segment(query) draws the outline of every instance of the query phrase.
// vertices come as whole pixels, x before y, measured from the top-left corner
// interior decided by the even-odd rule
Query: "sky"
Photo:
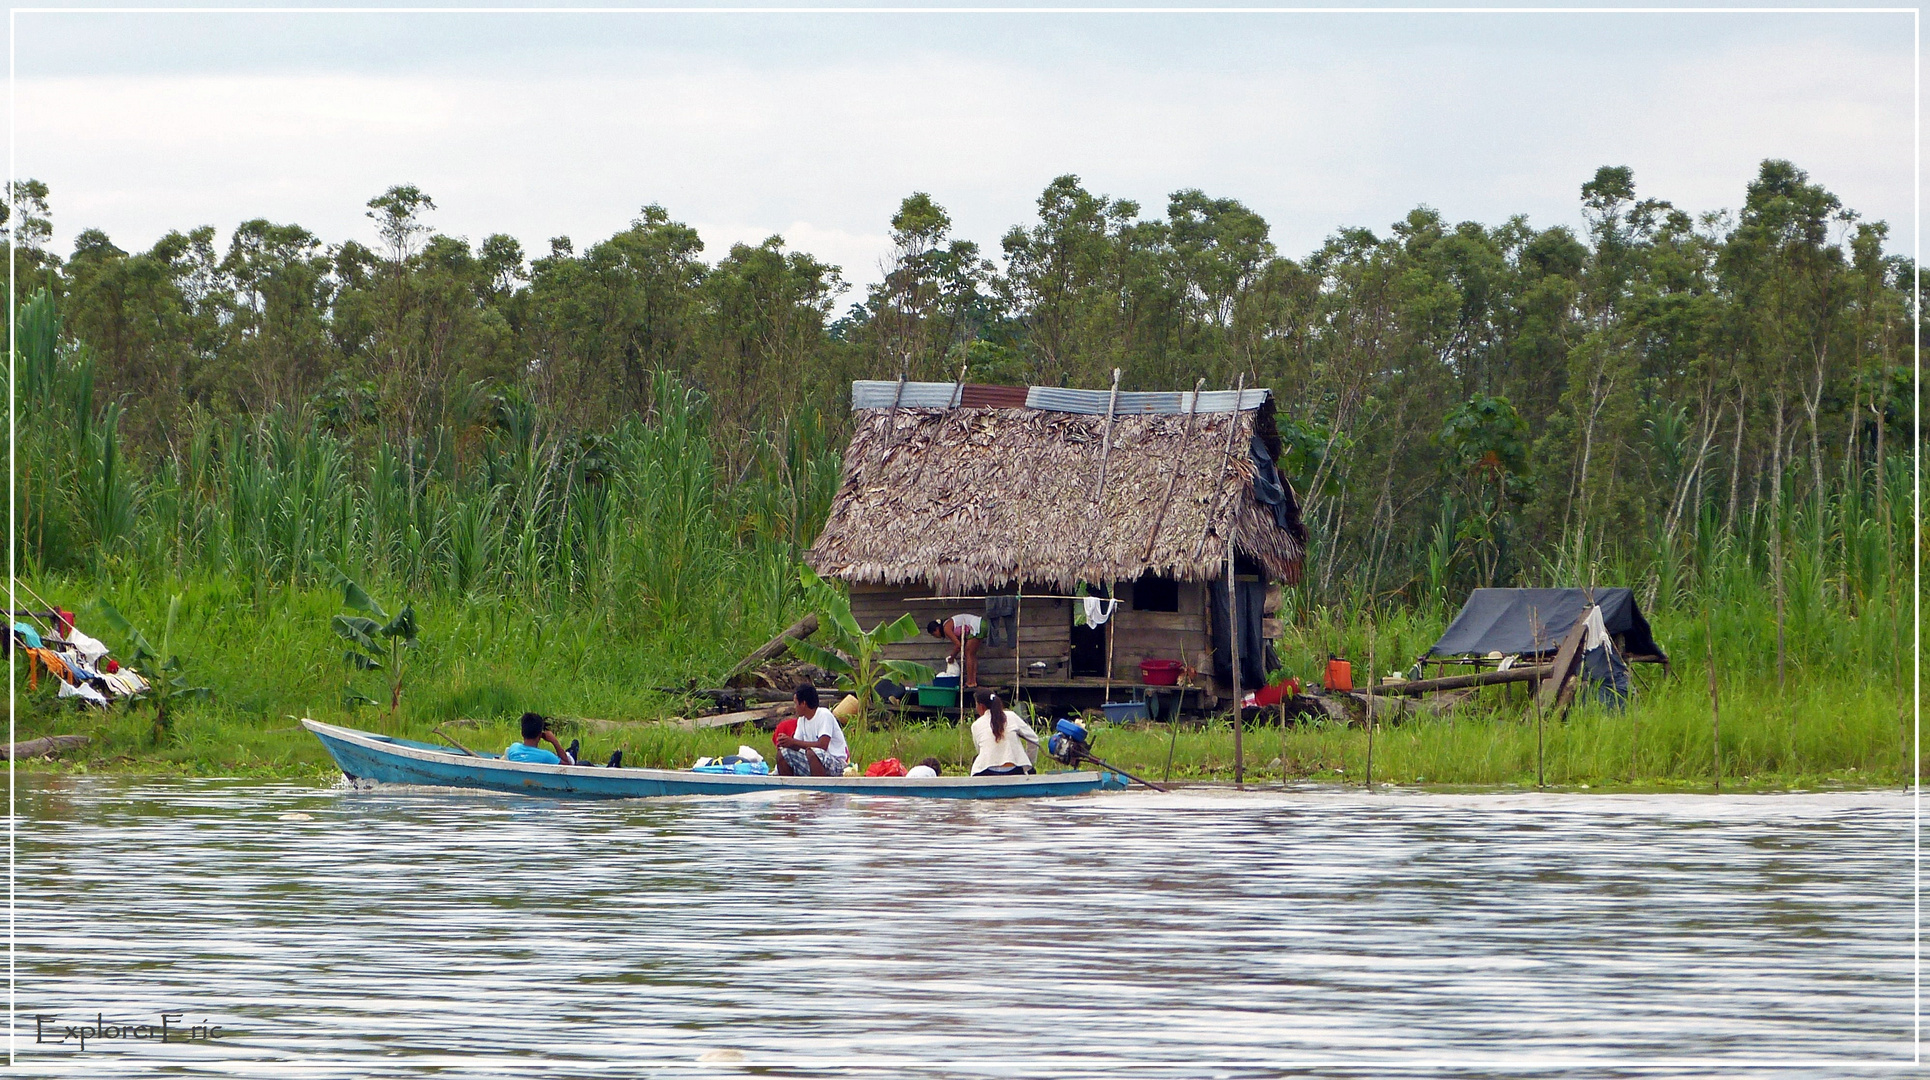
[[[1908,13],[1380,13],[480,12],[179,13],[69,10],[14,14],[13,174],[50,184],[58,252],[83,228],[102,228],[124,249],[144,248],[168,231],[214,224],[222,235],[253,217],[302,224],[328,242],[376,240],[364,204],[393,184],[414,183],[433,197],[432,228],[474,241],[506,231],[537,256],[566,234],[579,250],[623,228],[650,202],[701,231],[708,259],[773,235],[838,266],[856,287],[878,279],[892,212],[908,193],[926,191],[991,255],[1009,228],[1034,223],[1039,192],[1062,173],[1159,217],[1171,192],[1191,187],[1242,201],[1267,219],[1281,254],[1302,257],[1343,226],[1381,230],[1423,203],[1456,220],[1580,226],[1579,189],[1602,164],[1632,166],[1639,192],[1696,212],[1736,208],[1763,158],[1790,158],[1865,218],[1890,221],[1894,249],[1911,250],[1913,23]]]

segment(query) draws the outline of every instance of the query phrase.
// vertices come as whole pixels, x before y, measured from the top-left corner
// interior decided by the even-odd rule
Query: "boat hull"
[[[735,795],[774,791],[813,791],[886,796],[967,799],[1018,798],[1074,795],[1127,786],[1126,778],[1111,772],[1069,772],[1007,777],[798,777],[709,774],[673,770],[547,765],[476,756],[305,719],[300,722],[320,740],[345,774],[352,779],[394,784],[446,786],[570,798],[640,798],[706,795]]]

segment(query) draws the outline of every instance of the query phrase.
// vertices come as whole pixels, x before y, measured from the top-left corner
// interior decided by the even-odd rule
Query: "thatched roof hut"
[[[1240,554],[1255,561],[1274,581],[1298,581],[1306,536],[1291,486],[1284,484],[1284,514],[1260,500],[1254,481],[1263,467],[1255,440],[1270,463],[1280,452],[1270,394],[1254,390],[1235,409],[1202,395],[1197,414],[1187,410],[1192,394],[1134,395],[1173,399],[1178,409],[1111,416],[1028,406],[860,407],[836,501],[807,561],[821,573],[853,583],[899,585],[921,582],[949,591],[1007,587],[1022,577],[1069,591],[1078,583],[1130,581],[1150,572],[1192,582],[1223,575],[1230,532]],[[1072,403],[1105,408],[1110,392],[1087,391]],[[1079,392],[1055,391],[1045,403]]]
[[[1280,446],[1269,392],[1147,393],[862,381],[854,386],[855,431],[845,456],[843,480],[825,525],[806,558],[817,572],[850,585],[854,611],[867,626],[909,612],[921,621],[984,605],[990,617],[997,593],[1023,596],[1013,645],[988,640],[979,671],[1023,681],[1033,692],[1139,682],[1141,660],[1174,661],[1228,678],[1227,559],[1235,556],[1243,684],[1263,673],[1263,616],[1269,584],[1299,581],[1306,537],[1293,491],[1277,473]],[[1081,585],[1116,596],[1123,605],[1101,629],[1084,624],[1071,595]],[[920,641],[891,646],[892,655],[934,662],[945,654],[942,642]]]

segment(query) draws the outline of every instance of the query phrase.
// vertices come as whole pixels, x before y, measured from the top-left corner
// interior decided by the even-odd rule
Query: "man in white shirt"
[[[795,711],[798,718],[795,731],[789,736],[780,735],[775,739],[778,749],[777,772],[781,775],[841,776],[849,763],[848,747],[837,718],[829,709],[821,707],[815,686],[805,682],[798,686],[794,694]]]

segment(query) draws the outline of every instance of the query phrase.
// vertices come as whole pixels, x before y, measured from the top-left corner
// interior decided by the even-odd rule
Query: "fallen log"
[[[684,719],[675,725],[688,730],[693,730],[725,727],[768,720],[775,720],[790,712],[792,707],[785,704],[710,716]]]
[[[1536,681],[1549,675],[1554,665],[1519,665],[1505,670],[1421,680],[1411,680],[1395,683],[1385,683],[1370,690],[1374,696],[1417,696],[1425,693],[1491,685]]]
[[[787,651],[790,642],[811,636],[819,628],[818,617],[814,614],[807,614],[747,656],[728,672],[722,681],[727,684],[737,677],[759,664],[774,659]]]
[[[33,739],[0,747],[0,758],[15,760],[24,758],[53,757],[67,750],[82,746],[90,742],[89,737],[77,735],[57,735]]]

